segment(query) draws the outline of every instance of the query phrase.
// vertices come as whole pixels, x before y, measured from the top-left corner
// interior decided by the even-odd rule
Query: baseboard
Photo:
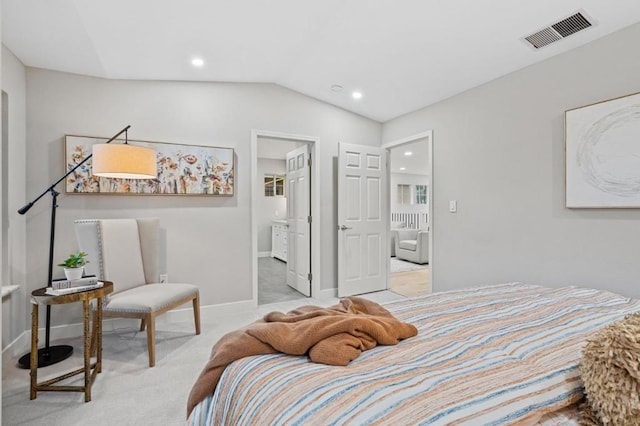
[[[4,348],[2,351],[2,360],[3,364],[12,358],[14,358],[23,355],[23,352],[30,346],[26,331],[24,331]],[[29,335],[30,338],[30,332]]]
[[[320,294],[318,295],[318,299],[323,300],[327,300],[335,298],[339,297],[338,296],[338,289],[336,288],[332,288],[330,289],[324,289],[320,290]]]
[[[271,251],[266,251],[262,252],[258,252],[258,258],[272,257],[271,256]]]
[[[254,309],[258,306],[253,300],[242,301],[216,305],[200,306],[201,321],[223,317],[231,314]],[[2,352],[2,364],[11,363],[18,357],[30,351],[31,331],[27,330],[4,348]],[[190,302],[188,307],[173,310],[156,318],[156,329],[160,329],[173,323],[184,321],[193,321],[193,311]],[[52,343],[58,340],[78,337],[82,336],[84,328],[83,322],[65,325],[53,326],[50,330],[50,339]],[[103,332],[125,328],[138,328],[141,320],[125,318],[109,318],[103,320]],[[45,328],[43,327],[38,330],[39,343],[43,343],[45,339]]]
[[[228,315],[257,308],[257,303],[251,300],[247,300],[245,301],[233,302],[222,304],[203,306],[201,306],[200,311],[201,321],[214,318],[213,319]],[[193,311],[191,306],[179,309],[175,309],[167,313],[156,318],[156,324],[159,325],[170,324],[174,322],[187,321],[193,320]]]

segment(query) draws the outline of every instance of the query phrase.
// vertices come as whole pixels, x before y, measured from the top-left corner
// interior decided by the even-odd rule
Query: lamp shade
[[[126,144],[97,144],[92,146],[92,174],[96,176],[112,178],[145,179],[153,179],[157,178],[157,173],[156,154],[154,149]]]

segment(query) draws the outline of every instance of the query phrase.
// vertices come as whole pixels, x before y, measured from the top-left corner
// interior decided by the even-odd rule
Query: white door
[[[388,245],[386,228],[387,202],[387,150],[382,148],[339,143],[338,176],[338,297],[384,290],[387,286]]]
[[[287,284],[306,296],[310,296],[311,286],[310,255],[311,251],[310,238],[311,215],[310,204],[310,159],[309,146],[305,145],[287,153],[286,159],[287,165],[286,186],[287,206],[287,221],[288,225],[287,236]]]

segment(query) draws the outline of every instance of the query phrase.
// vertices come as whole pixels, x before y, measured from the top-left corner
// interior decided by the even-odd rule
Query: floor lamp
[[[91,154],[86,157],[48,187],[36,198],[18,210],[19,214],[23,215],[37,202],[48,193],[52,195],[48,271],[47,288],[52,285],[54,248],[57,201],[58,192],[54,188],[77,169],[93,157],[92,166],[92,175],[110,178],[146,179],[157,179],[157,169],[156,154],[153,149],[128,144],[127,130],[131,127],[128,125],[105,143],[93,145]],[[73,353],[73,347],[68,345],[50,346],[50,319],[51,305],[46,305],[45,346],[38,350],[38,368],[54,364],[68,358]],[[19,358],[18,365],[23,368],[30,368],[30,352]],[[125,140],[124,144],[107,145],[118,137],[125,132]]]

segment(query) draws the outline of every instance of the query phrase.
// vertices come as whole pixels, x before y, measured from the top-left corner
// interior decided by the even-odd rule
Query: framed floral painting
[[[118,179],[93,176],[91,158],[74,172],[67,177],[65,184],[66,193],[73,194],[187,195],[196,196],[234,196],[234,149],[230,148],[129,140],[128,144],[152,148],[157,152],[157,179]],[[92,145],[106,142],[108,138],[102,138],[67,135],[65,139],[65,171],[70,170],[88,156],[92,154]],[[125,140],[115,140],[110,143],[123,143]]]

